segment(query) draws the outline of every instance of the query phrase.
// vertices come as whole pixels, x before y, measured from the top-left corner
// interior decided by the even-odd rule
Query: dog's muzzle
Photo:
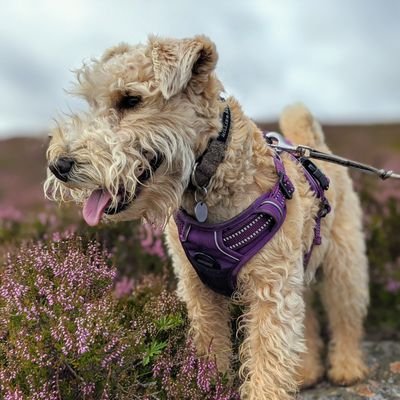
[[[85,201],[83,209],[83,216],[86,222],[91,226],[97,225],[104,214],[111,216],[126,210],[135,199],[139,196],[144,185],[158,169],[161,165],[164,159],[161,154],[157,153],[157,155],[149,162],[150,168],[143,171],[141,175],[138,178],[139,185],[137,185],[134,193],[127,193],[125,188],[121,187],[117,196],[118,202],[115,207],[111,207],[112,198],[111,194],[106,189],[102,188],[95,189]]]

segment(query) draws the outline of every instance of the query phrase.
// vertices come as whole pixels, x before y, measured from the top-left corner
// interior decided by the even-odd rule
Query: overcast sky
[[[73,75],[70,70],[79,67],[82,60],[101,55],[103,49],[122,41],[132,43],[145,42],[149,33],[185,38],[202,32],[216,42],[220,57],[217,71],[227,90],[238,98],[249,115],[258,120],[274,120],[286,104],[297,101],[304,101],[323,122],[381,122],[400,121],[400,0],[198,0],[116,0],[112,1],[94,0],[0,0],[0,137],[46,131],[59,111],[82,107],[81,103],[67,95],[63,90],[69,88]]]

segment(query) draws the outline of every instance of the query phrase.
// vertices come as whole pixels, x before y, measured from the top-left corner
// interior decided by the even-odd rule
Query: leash
[[[336,155],[325,153],[304,145],[299,145],[295,146],[288,144],[281,134],[275,132],[271,132],[267,135],[270,139],[270,146],[278,151],[284,151],[292,154],[298,157],[311,158],[333,163],[347,167],[361,170],[363,172],[376,175],[383,180],[391,178],[396,179],[400,179],[400,175],[391,170],[379,169],[366,164],[347,159]]]

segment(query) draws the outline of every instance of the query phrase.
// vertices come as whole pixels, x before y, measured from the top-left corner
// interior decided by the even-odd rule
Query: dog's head
[[[128,220],[144,217],[151,220],[164,221],[180,204],[182,196],[189,182],[191,170],[196,157],[204,151],[211,136],[216,135],[221,125],[219,114],[218,96],[222,88],[214,73],[217,57],[215,45],[203,35],[191,39],[175,40],[150,37],[147,45],[130,46],[123,44],[107,50],[100,60],[94,60],[77,71],[77,84],[73,93],[83,97],[88,103],[90,108],[88,112],[72,116],[60,121],[52,133],[52,138],[47,152],[49,172],[45,185],[46,196],[55,200],[72,200],[83,204],[83,215],[88,224],[95,225],[104,217],[114,220]]]

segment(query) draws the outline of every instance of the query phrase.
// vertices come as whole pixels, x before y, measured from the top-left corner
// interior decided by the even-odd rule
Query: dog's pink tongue
[[[104,211],[111,200],[111,196],[109,192],[101,189],[97,189],[92,192],[90,196],[86,201],[84,205],[83,212],[83,217],[89,226],[94,226],[98,224],[101,218]]]

